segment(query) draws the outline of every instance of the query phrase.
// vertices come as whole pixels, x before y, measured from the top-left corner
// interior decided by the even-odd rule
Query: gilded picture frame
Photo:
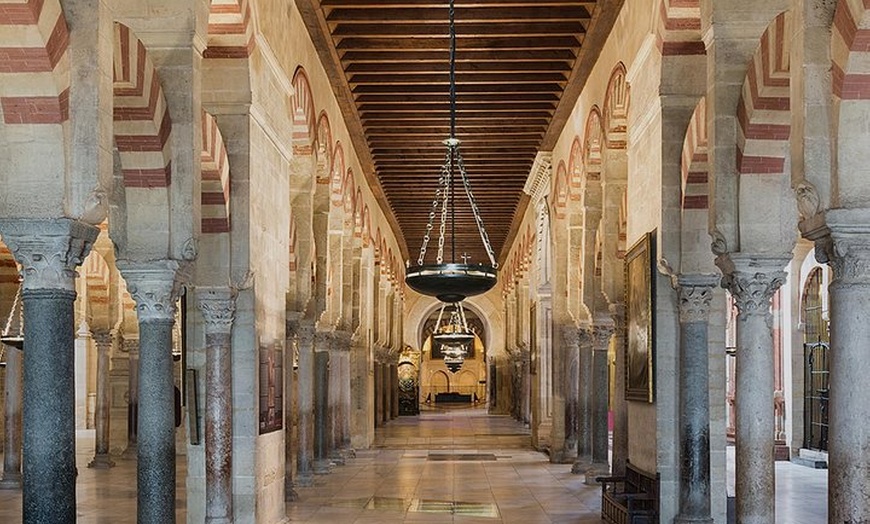
[[[655,396],[654,380],[655,324],[654,296],[655,292],[655,230],[643,235],[626,253],[624,266],[625,276],[625,375],[625,396],[627,400],[653,403]]]

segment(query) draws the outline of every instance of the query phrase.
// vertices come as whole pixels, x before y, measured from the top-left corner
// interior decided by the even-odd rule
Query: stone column
[[[339,394],[340,411],[341,415],[340,423],[340,430],[341,438],[339,444],[340,449],[345,458],[350,458],[355,456],[355,452],[352,448],[351,443],[351,419],[352,415],[351,392],[351,353],[352,340],[350,332],[342,337],[339,356],[341,388]]]
[[[678,418],[680,426],[680,471],[679,512],[674,524],[712,524],[711,506],[710,451],[710,428],[708,334],[709,310],[714,288],[722,280],[716,275],[693,274],[679,276],[677,280],[679,299],[680,329],[680,366],[679,370],[680,396],[680,410]]]
[[[314,382],[315,386],[314,407],[314,474],[327,474],[330,470],[329,449],[330,445],[329,436],[328,402],[329,398],[329,369],[330,365],[329,352],[329,347],[331,340],[331,333],[318,330],[315,335],[314,370]]]
[[[76,268],[87,255],[97,236],[98,229],[90,225],[68,219],[3,220],[0,224],[0,231],[6,244],[22,268],[23,282],[24,336],[28,353],[23,363],[23,520],[24,524],[48,522],[76,522],[76,510],[74,330],[75,324],[74,308]]]
[[[135,458],[137,455],[137,434],[138,412],[139,370],[139,338],[129,339],[125,338],[122,343],[124,347],[128,348],[129,361],[128,392],[128,419],[127,424],[128,428],[127,435],[128,440],[127,445],[121,455],[122,458]]]
[[[743,524],[773,524],[775,520],[774,420],[772,408],[774,384],[771,300],[774,293],[785,281],[786,273],[782,270],[788,262],[789,258],[756,256],[737,253],[723,256],[717,263],[724,268],[725,281],[734,298],[738,309],[737,327],[736,418],[736,509],[737,521]]]
[[[21,489],[22,409],[22,401],[23,355],[22,350],[6,345],[6,366],[4,420],[4,458],[2,478],[0,478],[0,489]]]
[[[383,427],[383,404],[382,402],[383,394],[382,390],[383,386],[383,376],[381,363],[377,361],[373,362],[374,370],[374,393],[375,427]]]
[[[383,400],[383,406],[382,410],[384,423],[390,422],[391,416],[391,407],[392,397],[390,369],[390,365],[385,362],[382,366],[383,388],[384,395]]]
[[[553,324],[553,330],[558,329],[557,344],[554,348],[554,372],[555,382],[553,388],[555,402],[553,411],[554,421],[551,446],[550,461],[556,463],[571,463],[576,461],[577,455],[578,435],[580,431],[578,417],[582,415],[577,411],[582,401],[580,393],[580,375],[579,332],[577,327],[572,324],[564,325]]]
[[[292,324],[292,329],[296,335],[299,352],[298,385],[298,431],[297,472],[294,483],[299,486],[313,486],[315,441],[314,434],[315,419],[314,415],[315,393],[315,353],[314,349],[315,333],[314,322],[306,320],[300,320]]]
[[[608,323],[596,323],[593,330],[592,357],[592,370],[591,383],[592,387],[591,404],[591,434],[592,464],[586,472],[585,481],[586,485],[597,485],[595,478],[602,475],[607,475],[610,471],[608,454],[609,448],[608,428],[609,386],[608,349],[614,330],[613,324]]]
[[[136,304],[139,326],[139,358],[137,448],[137,519],[140,524],[166,524],[175,522],[176,476],[176,451],[174,413],[174,390],[172,348],[172,331],[175,320],[176,302],[180,292],[178,261],[170,260],[136,263],[118,260],[118,266]]]
[[[591,412],[593,352],[592,343],[592,333],[590,329],[581,328],[577,331],[579,352],[579,394],[577,408],[578,433],[577,438],[577,455],[572,468],[572,473],[578,474],[585,473],[592,464],[592,428],[591,423],[592,417]]]
[[[233,492],[232,487],[233,427],[232,352],[232,332],[235,310],[235,294],[230,288],[197,288],[198,304],[204,320],[206,352],[205,393],[205,435],[206,523],[228,524],[233,522]],[[191,417],[198,416],[192,412]]]
[[[95,441],[95,455],[92,461],[88,464],[88,468],[101,469],[109,469],[115,465],[109,455],[110,400],[109,395],[109,352],[113,343],[114,333],[102,330],[97,330],[92,334],[97,350],[96,402],[95,425],[96,430]]]
[[[870,211],[865,209],[845,210],[829,210],[826,218],[830,236],[824,249],[817,249],[817,257],[827,258],[833,269],[833,279],[829,288],[830,296],[831,342],[829,420],[829,456],[828,523],[870,523],[870,491],[867,486],[870,474],[870,390],[865,386],[870,373],[870,324],[867,320],[870,309],[870,222]]]
[[[613,395],[611,406],[613,413],[613,419],[611,471],[614,476],[624,476],[626,462],[628,458],[628,416],[627,403],[625,397],[625,305],[621,303],[615,303],[610,305],[611,316],[614,322],[614,335],[615,357]]]

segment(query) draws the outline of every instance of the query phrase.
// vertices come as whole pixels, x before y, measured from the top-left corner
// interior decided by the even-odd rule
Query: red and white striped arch
[[[579,136],[575,136],[570,150],[568,166],[568,172],[571,200],[580,200],[584,170],[583,153],[583,147]]]
[[[294,92],[291,101],[293,128],[292,137],[294,154],[307,155],[312,154],[315,134],[316,115],[314,105],[313,96],[307,74],[301,66],[296,69],[292,81]]]
[[[737,109],[738,124],[737,165],[739,174],[783,173],[791,129],[789,59],[791,16],[789,12],[783,12],[774,19],[762,36],[760,44],[750,63]]]
[[[5,124],[61,124],[69,120],[69,33],[65,18],[58,0],[0,1],[0,103]]]
[[[333,146],[331,128],[328,116],[325,111],[321,111],[316,124],[316,141],[315,154],[317,158],[318,165],[330,167],[333,153]],[[329,183],[327,177],[326,183]]]
[[[660,52],[664,56],[670,56],[701,55],[705,54],[705,47],[701,35],[700,0],[659,0],[659,22],[657,34],[657,41]]]
[[[87,302],[93,321],[103,324],[108,323],[110,297],[109,296],[110,270],[108,265],[105,260],[96,250],[92,250],[83,263],[81,273],[85,276],[87,287]]]
[[[833,24],[831,54],[832,58],[832,78],[834,95],[843,100],[870,100],[870,0],[840,0],[835,11]]]
[[[598,106],[593,106],[587,118],[585,127],[584,148],[584,159],[586,175],[586,180],[594,182],[600,181],[602,166],[602,154],[604,134],[601,112]]]
[[[354,180],[354,176],[352,168],[348,168],[345,172],[341,184],[341,198],[339,203],[342,207],[345,214],[346,220],[352,220],[355,206],[354,200],[356,189]]]
[[[706,114],[706,99],[702,98],[697,105],[690,120],[683,146],[681,162],[682,186],[681,205],[682,209],[709,209],[708,187],[709,170],[708,163],[708,146]]]
[[[555,198],[555,210],[557,219],[564,219],[567,215],[567,208],[569,199],[570,191],[567,175],[567,168],[564,161],[559,161],[554,179],[553,186]]]
[[[162,88],[156,71],[143,44],[127,26],[115,22],[114,33],[114,107],[113,112],[115,141],[121,160],[124,183],[127,188],[144,188],[167,187],[171,184],[171,149],[169,143],[172,125]]]
[[[331,173],[329,182],[330,186],[331,201],[333,206],[338,206],[342,205],[343,201],[345,166],[345,161],[342,143],[337,142],[334,148],[330,170]]]
[[[229,163],[223,139],[214,117],[203,110],[202,117],[201,190],[202,233],[224,233],[230,231],[230,174]]]
[[[612,71],[605,96],[604,109],[604,128],[606,145],[609,150],[624,150],[627,146],[627,134],[630,91],[626,76],[626,70],[623,63],[619,62]]]
[[[203,54],[203,58],[214,58],[237,59],[250,57],[255,42],[249,0],[211,0],[209,8],[207,47]]]
[[[363,203],[362,220],[362,237],[363,247],[369,247],[373,241],[372,237],[371,224],[371,215],[370,210],[368,204]]]

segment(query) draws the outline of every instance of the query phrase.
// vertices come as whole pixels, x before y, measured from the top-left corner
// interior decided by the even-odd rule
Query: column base
[[[115,462],[111,460],[110,456],[107,454],[96,454],[87,467],[89,468],[98,469],[102,470],[109,469],[115,466]]]
[[[0,489],[5,490],[20,490],[22,487],[22,477],[20,473],[6,473],[0,481]]]
[[[341,449],[341,452],[345,459],[351,459],[356,458],[356,450],[348,445]]]
[[[575,462],[577,455],[575,450],[562,450],[556,451],[550,450],[550,463],[559,464],[571,464]]]
[[[329,460],[324,459],[314,460],[313,467],[315,475],[325,475],[331,473],[333,463]]]
[[[297,473],[297,475],[294,479],[293,486],[306,487],[311,487],[315,485],[314,479],[314,475],[310,474],[301,474]]]
[[[714,520],[710,517],[697,517],[685,516],[677,515],[674,519],[674,524],[713,524]]]
[[[233,524],[233,517],[206,517],[205,522],[207,524]]]
[[[135,460],[138,456],[137,446],[134,442],[133,444],[128,444],[128,445],[121,454],[120,457],[122,459],[131,459]]]
[[[574,474],[585,474],[588,469],[592,466],[592,462],[590,457],[586,456],[577,457],[572,466],[571,473]]]
[[[293,487],[293,484],[287,483],[285,486],[285,491],[284,498],[285,502],[294,502],[299,500],[299,496]]]
[[[599,485],[599,483],[596,479],[596,477],[603,476],[610,476],[610,471],[609,464],[605,463],[594,463],[586,470],[584,484],[592,486]]]
[[[343,452],[339,450],[340,451],[334,451],[329,454],[329,459],[333,464],[342,466],[346,464],[346,460]]]

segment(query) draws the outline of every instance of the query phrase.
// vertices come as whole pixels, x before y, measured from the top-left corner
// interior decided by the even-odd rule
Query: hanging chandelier
[[[20,282],[3,331],[0,340],[3,344],[11,346],[21,350],[23,349],[24,338],[23,313],[23,306],[21,298],[22,287]]]
[[[433,335],[433,343],[438,345],[447,368],[453,373],[460,369],[474,341],[474,333],[469,329],[461,302],[451,304],[452,308],[447,324],[442,324],[448,303],[442,305]]]
[[[406,283],[417,292],[429,296],[433,296],[446,303],[457,303],[468,297],[483,293],[491,289],[496,283],[498,265],[473,194],[460,150],[460,141],[456,136],[456,40],[454,0],[449,0],[449,25],[450,53],[449,58],[450,136],[442,142],[447,148],[445,161],[441,168],[438,187],[436,191],[416,265],[408,265],[406,272]],[[468,257],[463,254],[461,263],[457,263],[455,242],[456,186],[459,181],[462,185],[488,258],[490,263],[468,263]],[[440,214],[440,226],[438,230],[438,248],[434,263],[426,263],[427,250],[437,213]],[[450,262],[445,262],[445,241],[449,231]]]

